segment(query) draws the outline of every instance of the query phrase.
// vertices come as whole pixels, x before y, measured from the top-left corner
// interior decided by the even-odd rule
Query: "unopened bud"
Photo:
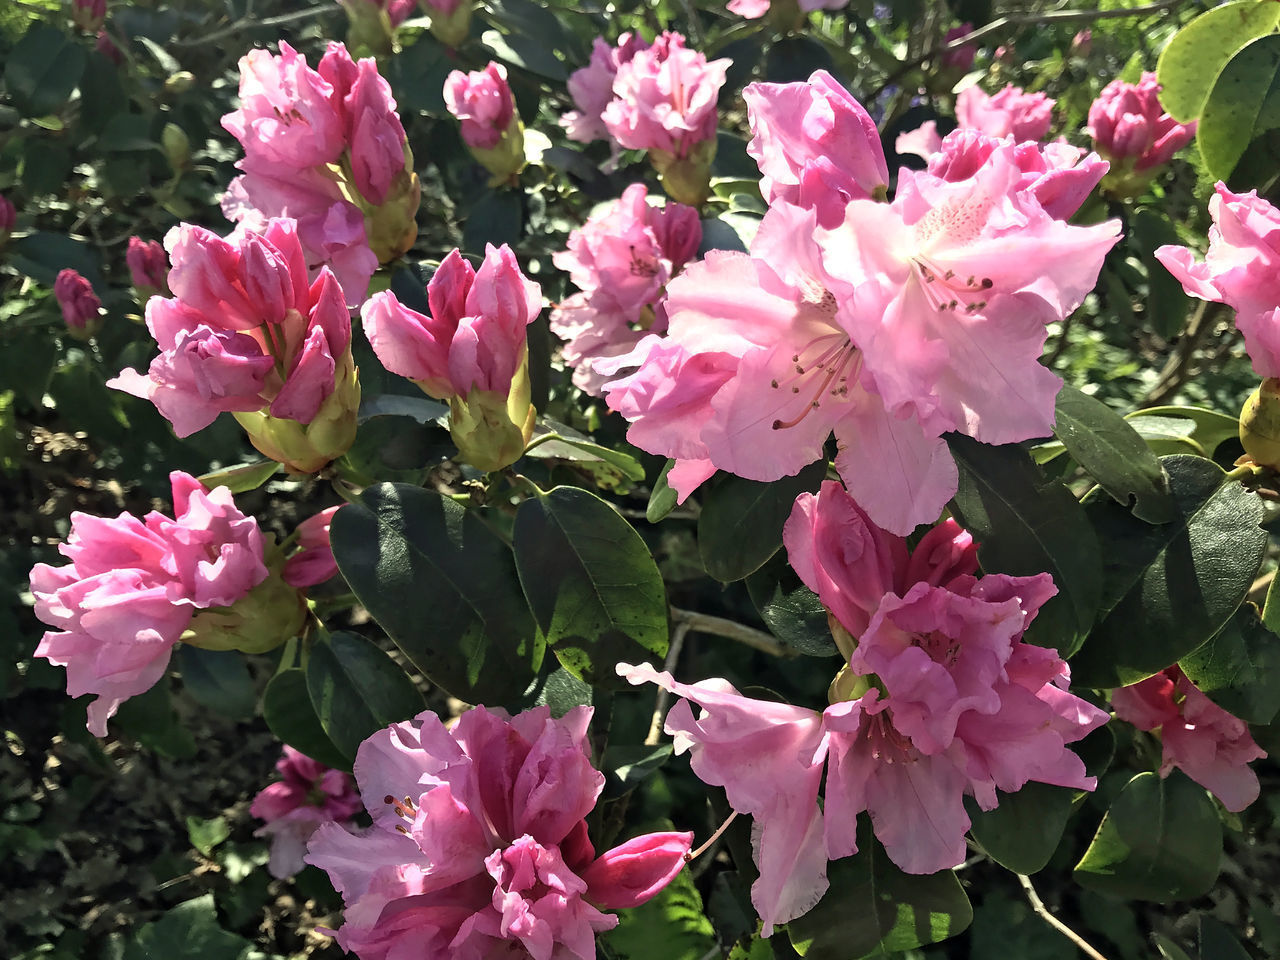
[[[1239,424],[1239,437],[1247,455],[1257,464],[1274,469],[1280,469],[1280,379],[1267,377],[1246,401],[1241,412]]]
[[[188,71],[179,71],[170,75],[165,81],[164,88],[166,93],[172,95],[184,93],[194,85],[195,79],[194,75]]]
[[[279,646],[298,634],[304,624],[307,607],[304,593],[286,583],[280,574],[284,556],[269,537],[266,556],[270,572],[266,578],[230,607],[214,607],[197,612],[181,640],[194,646],[211,650],[235,650],[252,654],[264,653]]]
[[[175,173],[181,172],[189,167],[191,158],[190,142],[188,137],[181,127],[173,123],[167,123],[163,129],[161,137],[162,146],[168,162]]]
[[[649,149],[650,163],[659,174],[664,190],[673,200],[698,209],[705,203],[710,194],[710,173],[717,146],[717,140],[713,138],[699,143],[692,149],[687,157],[679,158],[663,150]]]
[[[527,355],[511,382],[510,392],[504,396],[496,392],[473,389],[465,398],[456,396],[450,399],[450,434],[463,460],[482,471],[492,472],[512,464],[521,457],[532,435],[537,415],[530,401]]]

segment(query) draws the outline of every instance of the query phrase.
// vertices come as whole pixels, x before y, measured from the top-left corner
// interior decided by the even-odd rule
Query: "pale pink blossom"
[[[556,720],[544,706],[513,716],[475,706],[447,730],[432,712],[377,732],[359,747],[354,774],[374,826],[355,834],[333,823],[321,826],[309,844],[307,862],[326,870],[347,904],[346,921],[336,934],[339,945],[366,960],[386,960],[403,955],[472,958],[525,955],[535,960],[591,960],[596,956],[595,935],[617,925],[617,918],[601,911],[639,905],[660,891],[681,870],[693,834],[657,833],[635,838],[597,857],[585,823],[604,785],[604,776],[591,766],[586,734],[593,709],[578,706]]]
[[[54,286],[54,296],[59,305],[66,326],[75,332],[95,328],[99,323],[102,309],[102,305],[90,282],[74,269],[64,268],[57,275]]]
[[[96,736],[106,736],[106,723],[123,701],[146,691],[163,676],[173,648],[189,625],[196,608],[232,605],[267,576],[262,535],[255,520],[239,512],[225,487],[206,493],[195,478],[175,470],[170,476],[177,520],[153,511],[141,520],[125,512],[113,520],[73,512],[71,534],[58,550],[72,562],[60,567],[36,563],[30,576],[37,617],[54,629],[45,633],[35,654],[67,669],[67,693],[74,697],[97,694],[88,708],[87,728]]]
[[[337,375],[350,364],[350,318],[339,283],[326,267],[314,283],[308,284],[306,263],[294,220],[272,219],[262,235],[239,230],[224,239],[203,228],[183,223],[166,236],[172,267],[168,278],[173,298],[153,297],[146,306],[147,325],[161,350],[145,376],[128,368],[107,385],[152,401],[182,437],[209,425],[222,412],[269,410],[272,417],[309,424],[335,389]]]
[[[931,159],[941,148],[943,139],[937,131],[936,121],[930,120],[923,123],[920,127],[899,134],[895,141],[895,151],[901,155],[915,155],[927,160]]]
[[[886,196],[889,175],[877,127],[862,105],[827,72],[818,69],[806,82],[782,84],[755,82],[743,89],[753,136],[746,150],[757,162],[761,172],[761,191],[767,203],[781,200],[803,208],[816,208],[820,226],[834,226],[843,219],[843,209],[848,200]]]
[[[1263,377],[1280,377],[1280,212],[1254,190],[1246,194],[1234,194],[1220,181],[1208,205],[1213,224],[1209,230],[1209,247],[1203,261],[1197,262],[1192,249],[1168,244],[1157,249],[1156,257],[1181,283],[1188,294],[1203,300],[1225,303],[1236,311],[1236,324],[1243,336],[1256,373]]]
[[[1019,88],[1010,84],[994,95],[988,95],[975,85],[964,89],[956,98],[956,118],[961,127],[976,129],[990,136],[1001,138],[1012,135],[1016,142],[1042,139],[1048,134],[1052,121],[1052,109],[1055,101],[1042,93],[1025,93]]]
[[[363,327],[381,363],[391,372],[415,381],[426,393],[439,399],[467,396],[473,389],[506,395],[526,356],[526,328],[541,310],[540,286],[524,277],[513,252],[504,244],[499,249],[487,244],[485,260],[477,272],[455,249],[444,259],[426,287],[431,314],[427,317],[402,305],[391,290],[375,295],[362,308]]]
[[[595,38],[589,64],[573,72],[568,79],[568,90],[577,109],[566,114],[559,121],[569,139],[585,143],[600,139],[609,139],[609,133],[602,118],[604,110],[614,97],[613,83],[620,65],[630,61],[637,51],[648,48],[648,43],[637,34],[625,32],[620,35],[616,46],[612,46],[601,37]]]
[[[1199,690],[1178,666],[1173,666],[1136,684],[1114,690],[1110,699],[1116,717],[1146,731],[1158,732],[1164,749],[1159,775],[1165,778],[1175,766],[1215,795],[1229,811],[1239,812],[1258,799],[1260,789],[1257,776],[1248,764],[1267,755],[1252,738],[1246,723],[1215,704]]]
[[[602,111],[602,119],[611,137],[624,148],[659,151],[679,159],[687,158],[696,146],[715,138],[717,122],[716,103],[730,60],[722,59],[708,62],[704,54],[685,48],[683,35],[664,31],[648,49],[637,50],[628,61],[620,63],[613,84],[614,99]]]
[[[1089,109],[1087,128],[1098,152],[1114,161],[1129,163],[1135,171],[1146,171],[1168,163],[1172,156],[1195,137],[1196,121],[1186,124],[1177,123],[1162,107],[1158,97],[1161,87],[1154,72],[1144,72],[1138,84],[1131,84],[1119,79],[1113,81],[1104,88]]]
[[[468,73],[458,70],[452,71],[446,79],[444,89],[444,98],[450,113],[461,122],[461,135],[466,145],[481,149],[491,149],[496,147],[515,119],[515,106],[505,67],[501,64],[490,61],[483,70]]]
[[[758,19],[766,15],[771,7],[770,0],[731,0],[726,6],[728,11],[746,19]],[[840,10],[848,4],[848,0],[799,0],[798,6],[802,13],[807,14],[817,10]]]
[[[597,308],[587,294],[575,293],[556,304],[550,312],[549,330],[562,340],[561,353],[566,364],[573,370],[572,381],[580,390],[595,396],[601,396],[604,386],[613,376],[595,370],[595,362],[629,354],[649,332],[662,333],[666,323],[656,317],[648,329],[638,328],[633,318],[620,312]]]
[[[322,511],[303,521],[296,530],[296,541],[298,549],[286,562],[282,574],[286,583],[297,588],[306,588],[326,581],[338,572],[330,541],[330,529],[333,517],[341,507],[335,506]]]
[[[133,286],[139,290],[159,291],[168,289],[166,280],[168,269],[167,258],[163,247],[157,241],[145,241],[137,236],[130,236],[126,256],[126,262],[129,269]]]
[[[285,879],[303,870],[307,842],[322,823],[348,821],[360,811],[362,804],[351,775],[327,767],[287,745],[275,767],[283,779],[267,786],[253,798],[249,814],[266,822],[254,835],[271,839],[268,871],[277,879]]]

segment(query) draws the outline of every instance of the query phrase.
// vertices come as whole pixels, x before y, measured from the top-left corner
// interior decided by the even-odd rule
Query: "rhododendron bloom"
[[[362,804],[351,775],[329,768],[287,745],[275,767],[283,779],[267,786],[254,797],[250,807],[250,815],[267,822],[253,835],[272,838],[268,870],[276,878],[285,879],[305,868],[304,856],[308,841],[322,823],[347,821],[360,811]]]
[[[96,736],[106,736],[106,723],[123,701],[146,691],[164,675],[172,649],[188,627],[197,608],[230,605],[267,577],[262,535],[255,520],[239,512],[225,486],[207,494],[196,479],[179,471],[171,474],[176,521],[154,511],[140,520],[125,512],[114,520],[73,512],[71,534],[58,550],[72,562],[59,568],[41,563],[34,565],[30,577],[36,615],[54,629],[45,633],[35,654],[67,669],[67,693],[75,698],[90,693],[98,695],[88,708],[87,728]]]
[[[450,73],[445,82],[444,91],[445,102],[451,114],[461,122],[462,139],[470,146],[485,149],[494,148],[515,119],[515,106],[505,67],[497,62],[490,62],[484,69],[467,73],[457,70]]]
[[[130,236],[126,256],[126,262],[129,268],[133,286],[139,290],[156,292],[167,289],[167,258],[163,247],[157,241],[145,241],[136,236]]]
[[[1040,140],[1048,134],[1052,121],[1052,109],[1055,101],[1041,93],[1024,93],[1021,89],[1010,84],[994,95],[988,95],[976,86],[970,86],[958,94],[956,101],[956,118],[961,127],[976,129],[990,136],[1001,138],[1012,135],[1015,141]]]
[[[1246,194],[1234,194],[1220,181],[1208,206],[1214,224],[1209,228],[1209,247],[1203,261],[1197,262],[1192,250],[1171,244],[1156,249],[1156,257],[1181,282],[1186,293],[1204,300],[1225,303],[1236,311],[1236,324],[1242,334],[1255,371],[1262,377],[1280,377],[1280,212],[1254,190]]]
[[[771,8],[771,0],[732,0],[725,6],[728,11],[736,14],[746,19],[758,19],[768,14]],[[802,16],[817,10],[838,10],[847,5],[848,0],[799,0],[798,7]]]
[[[54,286],[54,295],[60,307],[65,324],[70,330],[92,332],[99,324],[102,305],[90,282],[74,269],[64,268],[57,275]]]
[[[1215,704],[1199,690],[1178,666],[1173,666],[1136,684],[1113,690],[1110,700],[1116,717],[1146,731],[1158,731],[1163,749],[1159,775],[1165,778],[1175,766],[1214,794],[1230,812],[1241,811],[1259,797],[1259,778],[1247,764],[1268,755],[1253,740],[1246,723]]]
[[[283,571],[283,577],[286,583],[297,588],[303,588],[322,583],[338,573],[330,542],[330,529],[334,515],[341,507],[335,506],[322,511],[299,524],[296,533],[298,550],[286,562]]]
[[[1136,171],[1142,172],[1166,164],[1174,154],[1194,138],[1197,123],[1179,124],[1162,108],[1158,97],[1161,87],[1154,72],[1144,72],[1138,84],[1131,84],[1118,79],[1108,84],[1089,108],[1087,129],[1099,153],[1115,161],[1124,162]]]
[[[635,838],[596,857],[585,823],[604,785],[604,776],[591,766],[586,736],[592,708],[576,707],[557,720],[542,706],[511,717],[475,706],[448,729],[429,711],[373,735],[359,747],[354,774],[374,826],[354,834],[333,823],[322,825],[309,844],[307,862],[326,870],[347,904],[346,921],[336,934],[339,945],[367,960],[411,955],[469,957],[528,956],[536,960],[594,960],[596,933],[615,927],[618,919],[601,911],[637,906],[662,890],[682,868],[692,833],[654,833]]]
[[[820,226],[834,226],[843,219],[843,210],[849,199],[885,198],[889,175],[877,127],[862,105],[827,72],[818,69],[805,83],[751,83],[743,92],[754,136],[746,148],[761,169],[761,191],[767,203],[781,200],[805,208],[816,208]]]
[[[613,83],[620,65],[630,61],[637,51],[648,48],[648,42],[636,34],[625,32],[620,35],[616,46],[612,46],[602,38],[596,37],[588,65],[573,72],[568,79],[568,90],[577,109],[564,115],[560,121],[570,139],[586,143],[598,139],[609,139],[609,132],[602,118],[603,112],[614,97]]]

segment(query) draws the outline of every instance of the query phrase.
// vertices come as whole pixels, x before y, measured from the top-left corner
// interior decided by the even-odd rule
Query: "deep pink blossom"
[[[648,48],[648,43],[637,34],[626,32],[620,35],[616,46],[612,46],[601,37],[595,38],[589,64],[573,72],[568,79],[568,90],[577,109],[564,115],[560,121],[570,139],[584,143],[599,139],[609,139],[609,133],[602,118],[604,110],[614,97],[613,85],[619,66],[630,61],[637,51]]]
[[[1144,72],[1137,85],[1118,79],[1108,84],[1089,108],[1087,128],[1098,152],[1116,162],[1123,162],[1140,172],[1164,165],[1195,136],[1196,122],[1180,125],[1162,107],[1158,97],[1161,87],[1154,72]]]
[[[450,73],[445,82],[444,97],[450,113],[461,122],[461,134],[466,144],[474,148],[489,149],[496,147],[515,119],[515,106],[505,67],[499,63],[490,61],[483,70],[467,73],[457,70]]]
[[[1182,284],[1188,294],[1203,300],[1226,303],[1236,312],[1236,324],[1243,336],[1256,373],[1263,377],[1280,377],[1280,212],[1254,190],[1246,194],[1234,194],[1220,181],[1208,204],[1213,223],[1209,230],[1209,247],[1203,261],[1197,262],[1191,249],[1167,244],[1157,249],[1156,257]]]
[[[327,767],[287,745],[275,767],[283,779],[267,786],[256,795],[250,807],[250,814],[266,823],[253,835],[272,838],[268,868],[272,876],[283,880],[303,870],[307,842],[320,824],[330,822],[342,823],[352,818],[363,807],[351,775]]]
[[[355,78],[343,96],[343,116],[351,166],[357,190],[368,204],[377,207],[386,202],[398,178],[404,174],[406,163],[406,134],[397,113],[389,84],[378,72],[376,62],[370,57],[357,62]],[[339,54],[346,56],[345,48],[333,43],[325,60]]]
[[[1117,718],[1133,724],[1141,730],[1158,732],[1163,746],[1160,776],[1165,778],[1175,766],[1218,797],[1228,810],[1238,813],[1258,798],[1260,790],[1257,776],[1248,764],[1267,755],[1252,738],[1246,723],[1215,704],[1199,690],[1178,666],[1174,665],[1146,680],[1112,691],[1111,704]]]
[[[834,226],[842,220],[844,205],[850,200],[886,196],[889,175],[877,127],[862,105],[827,72],[818,69],[806,82],[782,84],[755,82],[743,90],[753,136],[746,150],[757,162],[761,172],[761,192],[767,202],[781,200],[803,208],[816,208],[820,226]]]
[[[71,534],[58,550],[72,562],[60,567],[36,563],[30,576],[36,616],[54,629],[45,633],[35,654],[67,669],[67,693],[74,697],[97,694],[88,709],[88,729],[96,736],[106,736],[106,723],[123,701],[146,691],[163,676],[173,649],[199,608],[231,605],[266,578],[263,538],[255,520],[239,512],[225,486],[207,494],[196,479],[179,471],[171,474],[176,521],[154,511],[141,520],[125,512],[113,520],[73,512]]]
[[[591,765],[586,737],[592,709],[578,706],[556,720],[544,706],[512,716],[475,706],[447,730],[431,712],[374,734],[358,750],[354,773],[374,826],[353,834],[334,824],[323,825],[311,840],[306,861],[326,870],[347,904],[346,922],[336,933],[339,945],[366,960],[387,960],[404,955],[473,958],[520,955],[539,960],[593,960],[596,933],[615,927],[618,919],[601,911],[635,906],[659,892],[681,869],[693,834],[661,833],[639,837],[596,857],[584,819],[594,807],[605,780]]]
[[[945,69],[954,70],[963,72],[972,69],[976,57],[977,49],[976,44],[968,43],[953,49],[944,49],[939,56],[939,63]],[[947,44],[966,36],[974,30],[971,23],[966,22],[948,30],[944,36],[943,43]]]
[[[956,101],[956,118],[961,127],[976,129],[990,136],[1001,138],[1012,135],[1015,141],[1040,140],[1048,134],[1052,121],[1052,109],[1055,101],[1041,93],[1024,93],[1021,89],[1010,84],[994,95],[988,95],[975,85],[967,88],[958,95]]]
[[[771,8],[771,0],[731,0],[726,6],[728,11],[746,19],[758,19],[765,16]],[[847,5],[848,0],[799,0],[798,6],[803,15],[820,9],[829,10],[839,10]]]
[[[334,515],[341,507],[335,506],[322,511],[303,521],[298,527],[296,533],[298,550],[286,562],[282,574],[286,583],[297,588],[309,587],[326,581],[338,573],[330,542],[330,529]]]
[[[66,326],[73,331],[91,330],[99,325],[102,305],[90,282],[74,269],[64,268],[57,275],[54,286],[54,294],[60,308]]]
[[[16,224],[16,209],[13,204],[7,197],[0,195],[0,242],[3,242],[14,229]]]
[[[144,241],[141,237],[131,236],[128,242],[126,260],[134,287],[140,290],[159,291],[168,289],[166,280],[168,271],[167,258],[163,247],[157,241]]]

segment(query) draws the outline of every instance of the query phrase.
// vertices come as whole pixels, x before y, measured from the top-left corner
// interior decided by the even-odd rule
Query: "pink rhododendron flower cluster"
[[[588,65],[573,72],[568,79],[568,90],[577,109],[565,114],[560,121],[570,139],[585,143],[600,139],[609,139],[609,132],[602,118],[603,111],[614,98],[613,84],[620,66],[630,61],[638,50],[648,49],[648,43],[636,34],[627,32],[620,35],[616,46],[612,46],[601,37],[594,39],[592,53]]]
[[[324,266],[311,284],[295,220],[272,219],[261,235],[240,229],[224,239],[201,227],[185,224],[171,230],[165,240],[173,264],[168,279],[173,298],[152,297],[146,308],[147,325],[162,350],[145,376],[128,368],[107,385],[152,401],[182,438],[209,425],[221,412],[246,414],[265,410],[271,418],[315,426],[326,434],[303,459],[275,457],[303,472],[313,471],[350,447],[359,392],[351,351],[350,315],[336,277]],[[254,441],[270,457],[274,452],[254,430],[256,423],[242,420]]]
[[[304,870],[307,842],[322,823],[348,821],[360,811],[362,803],[351,775],[329,768],[287,745],[275,766],[282,779],[267,786],[256,795],[250,806],[250,814],[266,823],[253,834],[258,837],[269,837],[271,841],[268,869],[272,876],[282,880]]]
[[[168,261],[164,248],[157,241],[144,241],[141,237],[131,236],[128,242],[126,260],[133,286],[139,291],[154,293],[167,290]]]
[[[989,95],[976,86],[970,86],[956,96],[956,118],[960,127],[975,129],[990,136],[1001,138],[1011,135],[1015,141],[1042,140],[1048,133],[1052,123],[1052,111],[1055,101],[1042,93],[1025,93],[1019,88],[1009,84],[995,95]]]
[[[1245,723],[1214,703],[1197,688],[1178,666],[1174,666],[1140,682],[1112,691],[1111,702],[1116,717],[1146,731],[1158,732],[1163,748],[1160,776],[1165,778],[1175,766],[1214,794],[1230,812],[1239,812],[1259,797],[1259,778],[1247,764],[1268,755],[1254,741]]]
[[[633,683],[652,682],[682,697],[665,719],[677,753],[689,751],[693,770],[705,783],[724,787],[733,810],[754,817],[753,849],[760,876],[751,891],[767,937],[774,926],[807,913],[827,890],[826,862],[857,853],[856,820],[864,810],[889,857],[907,873],[929,873],[955,866],[965,858],[964,836],[970,825],[962,799],[971,794],[987,811],[998,806],[997,790],[1014,793],[1031,780],[1088,790],[1097,785],[1078,756],[1065,747],[1107,721],[1107,713],[1068,693],[1069,669],[1056,652],[1023,642],[1023,632],[1055,590],[1050,577],[975,576],[976,554],[970,537],[950,521],[930,531],[915,549],[872,524],[839,484],[828,481],[817,495],[802,495],[787,522],[784,538],[792,565],[830,610],[847,664],[832,686],[832,703],[825,711],[750,699],[719,678],[686,686],[647,666],[618,665],[618,673]]]
[[[1203,261],[1197,262],[1191,249],[1170,244],[1156,249],[1156,257],[1182,284],[1187,293],[1202,300],[1225,303],[1236,311],[1236,324],[1243,335],[1255,372],[1264,377],[1280,377],[1280,212],[1254,190],[1246,194],[1234,194],[1220,181],[1208,205],[1213,224],[1209,230],[1209,247]]]
[[[404,133],[389,86],[370,57],[354,62],[343,45],[331,42],[316,70],[309,67],[304,57],[282,40],[278,57],[258,48],[240,60],[240,109],[224,116],[222,125],[239,140],[247,155],[236,166],[244,172],[232,182],[222,203],[227,218],[260,231],[268,218],[287,217],[296,220],[308,265],[329,267],[338,278],[350,303],[361,303],[378,262],[391,260],[413,244],[419,187]]]
[[[341,506],[335,506],[322,511],[303,521],[296,530],[296,542],[298,549],[285,563],[282,573],[284,581],[291,586],[301,589],[322,583],[338,573],[330,542],[330,530],[333,518]]]
[[[1087,128],[1098,152],[1116,162],[1123,162],[1137,172],[1144,172],[1168,163],[1174,154],[1194,138],[1197,123],[1179,124],[1162,108],[1158,97],[1161,87],[1153,72],[1144,72],[1139,83],[1133,84],[1117,79],[1107,85],[1090,107]]]
[[[822,197],[804,196],[808,208],[774,200],[747,254],[714,250],[668,284],[668,333],[646,336],[631,353],[594,364],[602,374],[637,366],[637,371],[604,387],[609,405],[633,422],[627,437],[636,447],[677,460],[667,479],[682,500],[717,469],[764,482],[793,474],[818,457],[833,430],[838,444],[837,467],[854,496],[878,525],[900,535],[936,517],[957,488],[957,469],[941,435],[954,430],[997,445],[1049,434],[1060,380],[1038,362],[1049,322],[1063,320],[1091,289],[1119,228],[1115,222],[1080,228],[1052,218],[1028,188],[1012,142],[996,146],[970,177],[952,183],[927,172],[901,171],[893,204],[854,198],[833,228],[819,226]]]
[[[340,946],[366,960],[413,956],[473,958],[527,956],[537,960],[594,960],[596,933],[615,927],[618,919],[601,911],[638,906],[662,890],[682,868],[692,833],[655,833],[638,837],[597,856],[589,839],[585,820],[603,789],[604,776],[592,767],[586,737],[592,708],[576,707],[557,720],[543,706],[512,716],[475,706],[448,729],[430,711],[376,733],[359,747],[354,774],[374,826],[357,834],[332,823],[322,825],[311,840],[306,861],[327,871],[346,902],[346,922],[336,933]]]
[[[695,209],[673,201],[660,208],[648,203],[644,184],[631,184],[621,198],[593,216],[568,238],[568,249],[552,255],[555,265],[568,273],[581,292],[566,298],[551,312],[550,330],[566,341],[563,351],[566,362],[574,368],[573,381],[583,390],[598,395],[604,378],[591,367],[595,359],[619,355],[632,349],[647,330],[662,333],[666,325],[655,312],[669,282],[696,253],[702,237],[701,222]]]
[[[102,305],[89,280],[72,268],[64,268],[57,275],[54,286],[54,296],[61,310],[64,321],[69,330],[93,333],[100,324]]]
[[[35,654],[67,669],[67,691],[70,696],[98,695],[88,708],[87,728],[96,736],[106,736],[106,723],[123,701],[146,691],[163,676],[173,648],[188,627],[197,609],[231,606],[267,577],[262,534],[255,519],[239,512],[225,486],[207,493],[195,477],[176,471],[170,474],[176,520],[154,511],[140,520],[125,512],[113,520],[73,512],[71,534],[58,550],[72,562],[60,567],[37,563],[30,573],[36,616],[54,629],[45,633]]]

